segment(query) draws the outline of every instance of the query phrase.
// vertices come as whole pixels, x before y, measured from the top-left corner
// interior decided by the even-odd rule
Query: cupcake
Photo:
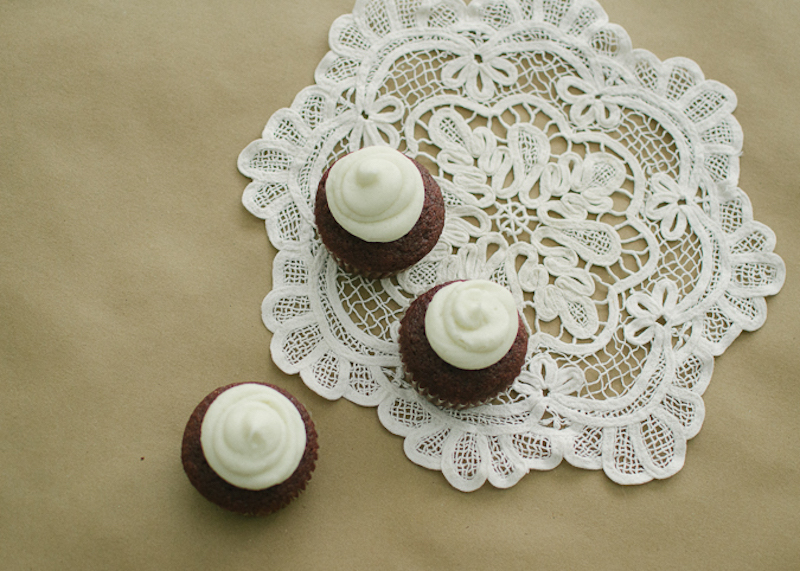
[[[344,270],[375,279],[391,276],[413,265],[431,251],[436,244],[444,226],[444,203],[440,188],[425,167],[390,147],[376,146],[364,148],[344,156],[333,164],[324,174],[318,186],[315,209],[316,225],[322,241],[335,260]]]
[[[182,445],[182,462],[189,480],[204,497],[225,509],[245,515],[264,515],[285,507],[304,489],[314,470],[318,448],[316,431],[308,413],[301,403],[282,388],[260,383],[238,383],[219,388],[209,394],[195,409],[186,425]]]
[[[500,285],[486,280],[452,281],[435,287],[420,296],[412,302],[401,321],[399,337],[400,352],[407,379],[421,394],[437,405],[459,409],[486,403],[510,386],[521,371],[526,358],[528,335],[511,293]]]

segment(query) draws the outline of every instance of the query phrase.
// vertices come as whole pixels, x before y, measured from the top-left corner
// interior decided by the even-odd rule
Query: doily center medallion
[[[756,330],[766,320],[765,296],[778,293],[786,273],[770,229],[754,220],[746,194],[737,187],[742,133],[732,114],[737,99],[727,87],[705,79],[696,64],[683,58],[662,62],[646,51],[632,49],[627,34],[592,0],[485,0],[465,5],[459,0],[365,0],[334,23],[330,36],[331,50],[316,69],[316,83],[299,93],[291,107],[275,112],[260,138],[242,151],[238,168],[252,180],[242,200],[251,213],[264,219],[270,240],[278,250],[273,269],[273,289],[262,303],[263,320],[273,334],[271,350],[276,364],[328,399],[346,398],[363,406],[376,406],[383,426],[404,438],[404,453],[416,464],[441,471],[457,490],[475,490],[488,481],[496,487],[511,487],[530,471],[555,468],[563,459],[576,466],[602,470],[617,483],[636,484],[673,475],[683,466],[687,441],[699,431],[705,413],[701,396],[711,377],[713,362],[743,330]],[[400,318],[413,299],[436,284],[459,278],[487,278],[509,288],[526,320],[531,340],[524,369],[510,390],[490,404],[460,411],[438,408],[419,396],[405,380],[396,344]],[[345,153],[370,145],[389,145],[426,165],[441,186],[446,204],[446,223],[438,245],[422,261],[393,278],[373,281],[342,272],[322,245],[314,227],[313,200],[323,171]]]

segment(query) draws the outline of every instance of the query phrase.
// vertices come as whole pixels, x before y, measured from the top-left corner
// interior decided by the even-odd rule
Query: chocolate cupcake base
[[[423,396],[438,406],[461,409],[487,403],[509,387],[519,374],[525,362],[528,337],[522,318],[518,316],[519,324],[517,334],[511,347],[504,357],[489,367],[476,370],[466,370],[453,366],[439,357],[430,345],[425,332],[425,317],[428,307],[436,292],[453,281],[435,287],[418,297],[409,307],[401,321],[399,339],[401,357],[406,373],[406,380]]]
[[[392,276],[410,267],[420,260],[434,248],[444,227],[445,215],[444,201],[439,186],[424,166],[410,158],[422,176],[425,196],[421,215],[412,229],[399,239],[389,242],[368,242],[349,233],[335,219],[329,208],[326,193],[326,185],[330,168],[323,176],[318,186],[315,207],[315,219],[320,238],[338,265],[347,272],[358,274],[371,279],[378,279]]]
[[[203,419],[211,403],[224,391],[242,383],[235,383],[217,389],[204,398],[191,415],[185,429],[182,444],[182,460],[184,469],[192,485],[208,500],[227,510],[245,515],[259,516],[274,512],[286,506],[304,490],[314,470],[318,452],[317,432],[307,410],[294,396],[279,387],[264,383],[258,383],[274,389],[289,399],[301,415],[306,431],[306,445],[300,464],[286,481],[262,490],[248,490],[233,485],[221,478],[211,467],[206,460],[200,440]]]

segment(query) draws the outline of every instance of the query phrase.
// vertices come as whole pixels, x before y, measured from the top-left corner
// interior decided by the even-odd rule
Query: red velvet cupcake
[[[225,509],[245,515],[266,515],[286,506],[304,490],[314,470],[318,452],[317,434],[313,423],[305,407],[286,391],[278,387],[262,383],[238,383],[216,389],[197,406],[186,425],[182,445],[182,463],[190,482],[205,498]]]
[[[445,208],[440,188],[424,166],[389,147],[378,146],[364,148],[341,158],[325,172],[318,186],[315,208],[316,225],[323,243],[339,265],[347,271],[375,279],[391,276],[415,264],[434,248],[443,229]]]
[[[452,281],[435,287],[413,301],[401,321],[399,343],[407,380],[424,396],[437,405],[459,409],[486,403],[511,386],[524,365],[527,351],[528,335],[510,292],[501,286],[485,280]]]

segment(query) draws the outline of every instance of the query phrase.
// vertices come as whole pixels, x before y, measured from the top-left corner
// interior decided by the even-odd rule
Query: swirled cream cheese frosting
[[[486,368],[503,358],[513,345],[519,326],[517,309],[512,295],[506,288],[487,280],[469,280],[452,283],[437,291],[429,304],[425,317],[425,334],[435,353],[448,363],[461,369],[474,370]]]
[[[369,242],[391,242],[407,234],[415,225],[422,211],[425,195],[422,177],[415,164],[400,152],[389,147],[374,146],[364,148],[343,157],[331,167],[325,188],[329,208],[335,220],[351,234]]]
[[[251,490],[261,490],[285,481],[299,467],[306,445],[306,429],[300,413],[288,398],[272,388],[260,384],[248,383],[235,386],[221,393],[210,405],[203,419],[201,431],[201,445],[208,464],[221,478],[238,487]]]

